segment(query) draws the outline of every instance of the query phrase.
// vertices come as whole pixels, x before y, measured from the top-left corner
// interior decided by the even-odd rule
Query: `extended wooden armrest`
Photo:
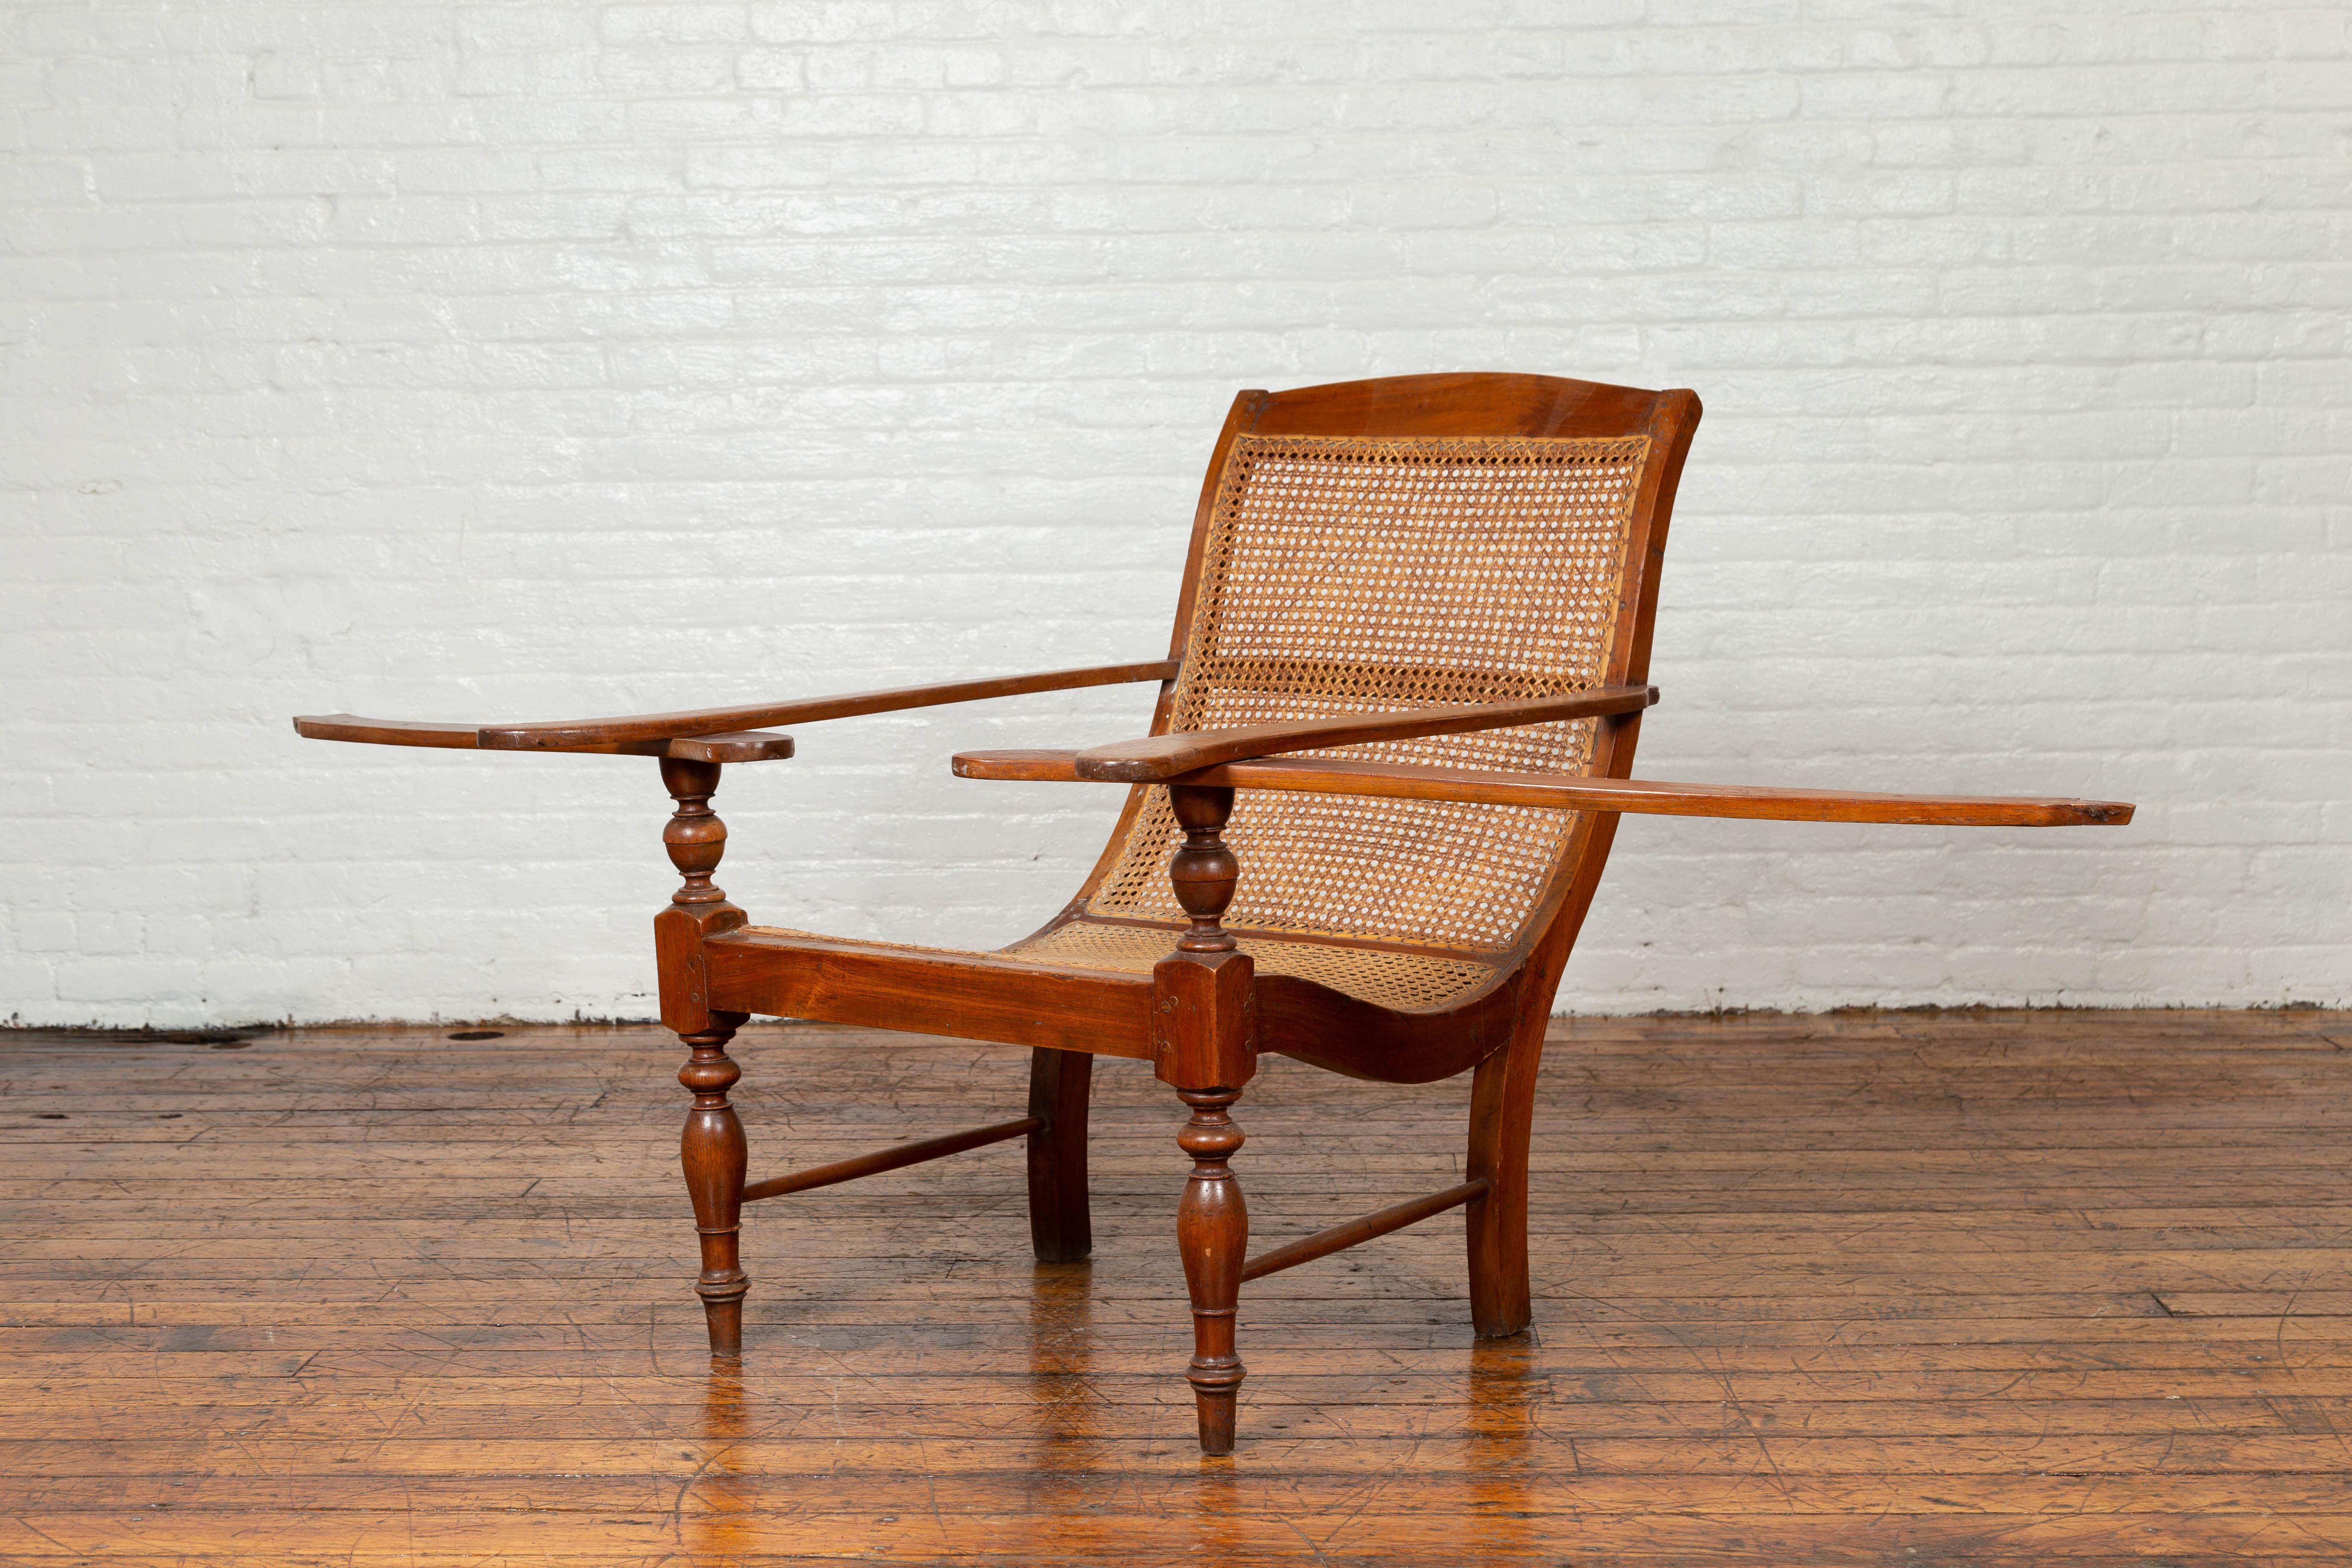
[[[1465,703],[1205,731],[1175,732],[1093,748],[1075,754],[1076,777],[1092,782],[1158,783],[1228,762],[1372,742],[1434,736],[1639,710],[1659,700],[1655,686],[1601,688],[1561,696],[1493,703]]]
[[[487,726],[373,720],[346,714],[297,717],[296,731],[308,738],[384,744],[465,749],[666,755],[721,763],[777,759],[793,754],[789,736],[760,733],[758,726],[808,722],[992,698],[1173,678],[1181,661],[1157,660],[870,691],[846,695],[620,718]]]
[[[1238,762],[1202,768],[1167,782],[1185,784],[1643,814],[1816,821],[2014,826],[2123,826],[2134,816],[2132,804],[2053,797],[1922,795],[1677,783],[1454,769],[1324,759]],[[1039,782],[1089,782],[1080,752],[1003,751],[961,753],[952,762],[959,777]]]
[[[554,752],[663,756],[724,763],[785,759],[794,755],[794,742],[789,735],[761,731],[740,731],[587,742],[537,748]],[[452,749],[496,749],[480,739],[481,731],[470,725],[377,720],[353,715],[297,716],[293,726],[305,738],[370,743]]]

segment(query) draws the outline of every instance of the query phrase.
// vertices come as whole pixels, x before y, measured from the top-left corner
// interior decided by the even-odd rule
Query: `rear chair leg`
[[[1092,1251],[1087,1171],[1087,1121],[1092,1057],[1086,1053],[1040,1047],[1033,1049],[1028,1112],[1045,1123],[1027,1138],[1027,1191],[1034,1249],[1039,1262],[1064,1263],[1084,1260]]]
[[[1545,1020],[1538,1016],[1532,1027],[1521,1026],[1509,1046],[1478,1064],[1474,1076],[1466,1175],[1486,1178],[1489,1188],[1465,1208],[1472,1315],[1480,1338],[1502,1338],[1523,1332],[1531,1323],[1531,1299],[1528,1251],[1528,1162],[1534,1088],[1540,1061]]]
[[[695,1096],[681,1140],[681,1162],[697,1221],[702,1268],[696,1288],[705,1308],[710,1351],[715,1355],[740,1356],[741,1345],[742,1301],[751,1282],[740,1264],[740,1215],[747,1166],[746,1136],[727,1093],[741,1076],[740,1067],[727,1056],[726,1047],[748,1015],[713,1010],[710,1029],[679,1037],[693,1054],[677,1077]]]
[[[1194,1323],[1195,1351],[1186,1374],[1196,1396],[1200,1444],[1205,1455],[1229,1455],[1234,1447],[1237,1394],[1246,1372],[1234,1349],[1237,1300],[1247,1239],[1247,1214],[1242,1192],[1227,1161],[1244,1145],[1244,1134],[1226,1113],[1242,1091],[1223,1089],[1178,1093],[1192,1113],[1176,1141],[1195,1163],[1178,1210],[1178,1237]]]

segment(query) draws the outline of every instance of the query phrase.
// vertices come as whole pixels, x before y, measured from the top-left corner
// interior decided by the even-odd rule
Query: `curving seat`
[[[1264,936],[1235,929],[1239,950],[1253,958],[1257,974],[1306,981],[1360,1001],[1398,1010],[1438,1010],[1467,999],[1500,978],[1495,964],[1466,956],[1419,951],[1389,944],[1345,945],[1306,939]],[[869,941],[851,942],[784,928],[746,926],[741,934],[851,949],[877,954],[937,955],[955,959],[993,958],[1057,968],[1148,977],[1186,928],[1180,925],[1114,922],[1076,918],[996,950],[969,951]],[[1260,1049],[1280,1048],[1262,1040]]]

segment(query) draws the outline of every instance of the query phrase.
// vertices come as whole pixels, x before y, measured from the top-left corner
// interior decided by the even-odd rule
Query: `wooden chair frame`
[[[859,694],[618,719],[481,726],[382,721],[341,715],[296,720],[309,738],[428,747],[652,754],[676,805],[663,837],[683,883],[655,921],[662,1019],[690,1051],[678,1080],[694,1095],[680,1150],[703,1256],[698,1284],[714,1354],[740,1354],[746,1276],[739,1251],[740,1205],[1025,1137],[1033,1248],[1043,1261],[1076,1261],[1091,1251],[1085,1139],[1092,1056],[1145,1058],[1189,1111],[1176,1140],[1192,1163],[1175,1219],[1196,1331],[1189,1375],[1204,1452],[1230,1452],[1243,1369],[1234,1343],[1239,1287],[1454,1208],[1465,1209],[1472,1320],[1480,1336],[1510,1336],[1531,1321],[1526,1226],[1533,1088],[1553,995],[1623,813],[1983,826],[2121,825],[2129,805],[2066,799],[1902,795],[1633,781],[1629,776],[1642,713],[1658,696],[1646,679],[1662,553],[1678,477],[1701,411],[1697,397],[1525,374],[1410,376],[1237,396],[1211,456],[1168,658]],[[1221,477],[1244,435],[1364,437],[1610,437],[1646,436],[1603,680],[1573,692],[1212,730],[1171,730],[1171,710]],[[952,763],[962,778],[1122,783],[1131,789],[1118,831],[1080,895],[1040,936],[1079,918],[1153,786],[1163,786],[1183,837],[1166,870],[1189,922],[1146,973],[997,953],[950,952],[758,930],[713,882],[728,834],[709,805],[725,763],[789,758],[792,740],[764,727],[1136,680],[1161,683],[1149,737],[1080,752],[966,752]],[[1244,869],[1222,837],[1239,789],[1559,808],[1578,813],[1535,908],[1486,983],[1441,1006],[1386,1006],[1295,974],[1263,973],[1223,921]],[[1023,1117],[751,1183],[745,1134],[728,1095],[740,1075],[728,1042],[755,1013],[960,1037],[1031,1048],[1030,1101]],[[1230,1162],[1244,1142],[1230,1113],[1267,1050],[1378,1082],[1423,1083],[1474,1072],[1465,1181],[1248,1258],[1246,1210]],[[1588,772],[1527,773],[1296,755],[1362,743],[1503,729],[1568,719],[1594,721]]]

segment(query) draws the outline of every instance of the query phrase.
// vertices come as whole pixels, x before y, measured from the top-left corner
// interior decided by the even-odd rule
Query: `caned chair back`
[[[1191,731],[1432,705],[1551,696],[1640,679],[1646,658],[1663,518],[1696,413],[1696,398],[1521,375],[1407,378],[1238,398],[1205,482],[1173,648],[1184,661],[1156,728]],[[1244,790],[1225,834],[1244,868],[1226,925],[1239,932],[1360,942],[1500,965],[1540,933],[1580,837],[1579,813],[1505,805]],[[1623,773],[1631,742],[1596,753],[1597,720],[1338,748],[1323,754],[1403,763],[1547,773]],[[1181,922],[1166,868],[1180,835],[1162,787],[1139,791],[1086,895],[1093,919]]]

